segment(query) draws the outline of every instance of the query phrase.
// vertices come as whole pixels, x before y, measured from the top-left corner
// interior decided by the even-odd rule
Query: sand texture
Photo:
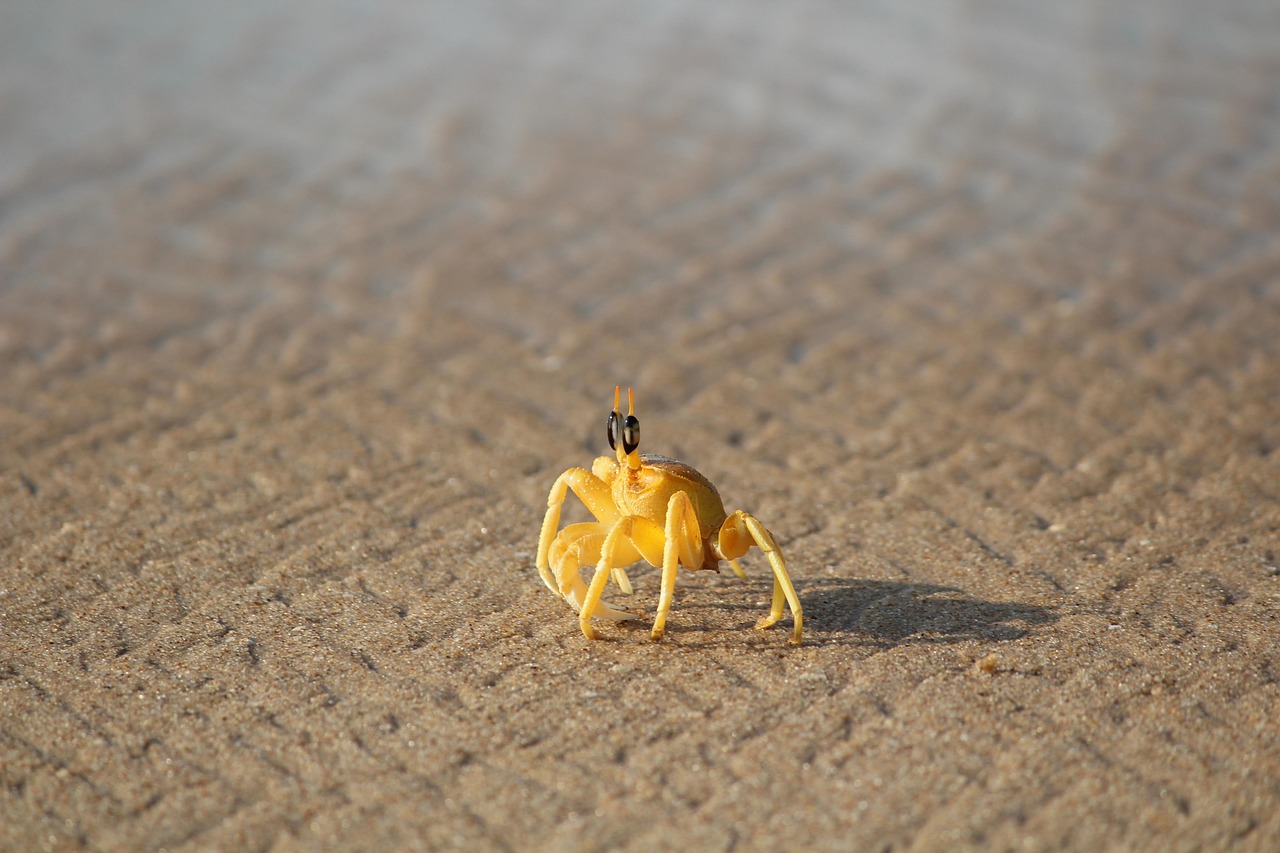
[[[1137,0],[1127,3],[519,3],[8,3],[0,14],[0,850],[1280,850],[1280,5],[1272,0]],[[753,551],[746,581],[713,572],[683,574],[663,642],[650,643],[646,624],[602,623],[593,643],[533,568],[538,530],[554,478],[602,452],[614,384],[635,387],[645,450],[690,462],[777,534],[805,607],[806,643],[788,647],[789,623],[754,631],[772,596],[767,561]],[[635,597],[608,601],[653,616],[660,573],[634,567]]]

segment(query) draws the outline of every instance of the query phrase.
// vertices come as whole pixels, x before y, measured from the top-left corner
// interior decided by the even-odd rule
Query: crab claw
[[[600,524],[595,521],[569,525],[558,534],[549,551],[548,571],[543,580],[580,614],[589,588],[580,573],[580,567],[585,563],[590,566],[600,559],[600,547],[604,539]],[[601,603],[594,616],[617,621],[639,619],[639,615],[615,609]],[[624,568],[616,567],[610,569],[612,579],[624,594],[632,594],[632,588]]]

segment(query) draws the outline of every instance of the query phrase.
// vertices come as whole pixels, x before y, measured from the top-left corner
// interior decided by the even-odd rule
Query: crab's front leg
[[[802,609],[796,592],[788,573],[781,551],[769,531],[756,518],[742,511],[734,511],[723,524],[716,542],[720,557],[731,560],[741,557],[753,544],[764,551],[773,571],[775,580],[773,598],[769,615],[757,622],[757,628],[766,628],[772,626],[783,616],[784,604],[789,604],[793,617],[793,629],[788,642],[798,644],[802,641],[803,622]]]
[[[569,489],[573,491],[598,521],[607,525],[615,524],[620,515],[613,503],[609,487],[599,476],[584,468],[569,468],[555,480],[548,495],[547,508],[540,533],[536,565],[542,579],[549,589],[559,594],[559,585],[553,577],[549,567],[549,552],[556,535],[562,508]]]
[[[558,533],[550,549],[549,563],[558,585],[558,592],[575,611],[581,613],[587,592],[587,586],[582,579],[579,569],[582,565],[595,565],[599,559],[608,528],[599,522],[583,522],[567,526]],[[602,603],[593,615],[602,618],[617,620],[635,619],[640,617],[628,612],[614,609]]]
[[[591,625],[592,616],[601,615],[601,598],[606,584],[614,567],[625,566],[642,558],[657,566],[662,559],[664,541],[662,528],[649,519],[639,516],[624,516],[609,530],[600,547],[600,553],[595,572],[580,609],[580,628],[587,639],[596,639],[597,635]]]
[[[665,543],[663,552],[661,588],[658,606],[651,632],[651,639],[658,642],[664,634],[666,620],[671,606],[679,563],[683,562],[686,566],[697,567],[703,563],[703,547],[697,515],[688,494],[682,491],[676,491],[668,502],[664,535]]]

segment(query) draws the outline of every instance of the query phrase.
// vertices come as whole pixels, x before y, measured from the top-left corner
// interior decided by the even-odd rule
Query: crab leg
[[[536,566],[542,579],[549,589],[558,593],[558,586],[549,570],[548,554],[556,535],[562,508],[568,491],[571,488],[597,520],[605,524],[615,524],[620,515],[613,504],[608,485],[589,470],[582,468],[570,468],[558,477],[549,492],[546,511],[539,539]]]
[[[551,588],[563,596],[567,595],[567,590],[570,584],[562,573],[560,563],[566,551],[577,539],[592,533],[599,533],[602,539],[607,534],[608,526],[598,522],[583,522],[567,525],[559,531],[551,545],[548,557],[549,567],[556,580],[556,586]],[[623,594],[632,595],[633,591],[624,567],[612,568],[611,577],[618,586]],[[581,557],[582,563],[593,564],[599,559],[599,549],[597,545],[593,556]],[[579,609],[581,597],[574,603],[575,611]]]
[[[745,553],[753,543],[764,551],[773,571],[775,580],[773,598],[769,615],[757,622],[756,628],[768,628],[782,618],[784,602],[790,606],[793,618],[793,628],[789,641],[793,644],[801,643],[803,624],[802,610],[797,594],[789,576],[781,552],[769,531],[756,518],[740,510],[734,512],[723,524],[719,535],[717,550],[724,559],[735,559]]]
[[[609,531],[600,547],[600,555],[592,580],[579,609],[581,628],[586,639],[596,639],[597,635],[591,625],[591,617],[598,615],[607,616],[599,611],[604,588],[614,567],[627,565],[642,558],[657,566],[663,551],[663,531],[655,522],[640,516],[624,516]]]
[[[594,564],[599,560],[601,548],[606,538],[605,526],[597,522],[587,522],[566,526],[557,537],[551,548],[550,563],[558,583],[557,591],[577,612],[581,612],[587,591],[587,587],[578,570],[583,563]],[[596,611],[595,616],[619,621],[638,618],[635,614],[614,609],[602,603]]]
[[[658,642],[663,636],[667,617],[671,606],[679,563],[683,562],[687,566],[700,566],[703,561],[703,548],[697,516],[688,494],[681,490],[672,495],[668,503],[666,517],[660,598],[651,633],[651,639]]]

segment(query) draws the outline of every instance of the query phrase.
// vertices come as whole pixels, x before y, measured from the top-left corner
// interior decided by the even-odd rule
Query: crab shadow
[[[977,598],[956,587],[928,583],[829,577],[795,582],[805,612],[805,643],[889,648],[904,645],[1010,641],[1026,637],[1039,627],[1059,620],[1056,607]],[[717,647],[731,641],[709,638],[715,631],[707,621],[698,629],[679,617],[684,613],[720,612],[736,623],[740,612],[747,620],[734,628],[731,645],[738,646],[742,641],[738,629],[748,629],[766,610],[773,590],[771,578],[755,574],[744,581],[729,577],[724,588],[711,577],[704,583],[691,582],[678,591],[675,613],[668,625],[668,635],[690,649]],[[641,620],[613,623],[613,632],[648,632],[651,622],[651,610]],[[791,615],[787,612],[776,629],[789,630]],[[762,633],[758,640],[766,645],[773,639]],[[612,603],[626,608],[626,600]]]
[[[976,598],[958,588],[936,584],[834,577],[806,580],[796,584],[804,608],[806,641],[824,645],[847,644],[885,648],[911,644],[940,644],[976,641],[994,642],[1015,640],[1029,635],[1037,627],[1055,622],[1060,617],[1054,607]],[[744,582],[742,597],[732,602],[688,601],[684,606],[694,611],[703,608],[750,612],[753,617],[761,615],[760,606],[773,592],[770,580],[754,577]],[[783,618],[782,626],[789,624],[789,614]],[[755,599],[758,603],[748,604],[743,599]]]
[[[807,581],[799,590],[804,605],[806,628],[833,641],[847,640],[880,645],[897,645],[907,643],[954,643],[970,641],[1008,641],[1025,637],[1036,627],[1054,622],[1059,618],[1055,608],[1012,601],[995,601],[972,597],[959,588],[926,583],[829,578]]]

